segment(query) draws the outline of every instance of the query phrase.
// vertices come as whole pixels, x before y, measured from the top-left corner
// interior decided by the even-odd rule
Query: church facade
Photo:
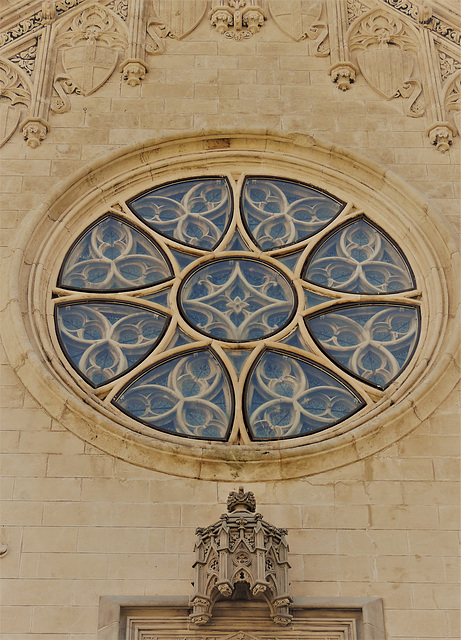
[[[0,14],[0,140],[2,228],[2,495],[0,540],[1,634],[10,640],[145,640],[156,639],[454,640],[459,638],[459,380],[458,261],[461,58],[460,12],[452,0],[425,2],[394,0],[10,0]]]

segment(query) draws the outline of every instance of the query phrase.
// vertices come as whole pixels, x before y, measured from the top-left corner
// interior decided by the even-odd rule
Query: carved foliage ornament
[[[19,123],[21,116],[21,111],[26,109],[30,106],[31,95],[26,77],[7,60],[0,60],[0,147],[9,139],[16,129]]]
[[[403,21],[380,10],[375,10],[366,14],[353,25],[349,37],[349,47],[351,51],[356,53],[357,61],[360,70],[367,81],[378,93],[388,100],[400,96],[408,100],[405,107],[406,114],[415,117],[423,116],[424,111],[418,101],[422,91],[420,82],[412,77],[416,61],[416,55],[418,48],[413,34]]]
[[[287,0],[270,0],[269,5],[270,12],[272,17],[281,30],[297,42],[306,39],[314,40],[316,55],[321,56],[325,56],[329,54],[329,48],[326,42],[328,31],[327,25],[321,19],[323,4],[321,0],[292,0],[287,2]]]
[[[260,30],[267,18],[265,13],[260,6],[256,5],[255,0],[213,0],[212,5],[212,9],[209,15],[212,26],[216,28],[219,33],[223,34],[226,38],[238,41],[249,38]]]
[[[270,614],[274,623],[286,626],[291,620],[290,607],[292,600],[288,593],[288,565],[287,556],[288,546],[285,540],[286,530],[277,528],[263,520],[261,514],[255,513],[256,505],[254,494],[250,492],[245,492],[241,486],[238,492],[230,492],[227,503],[228,513],[221,516],[220,521],[206,528],[197,528],[195,575],[195,592],[191,602],[193,610],[189,620],[198,625],[206,624],[211,618],[213,606],[216,601],[229,598],[233,600],[261,599],[266,601],[270,609]]]
[[[100,5],[95,4],[85,9],[73,19],[67,31],[59,36],[57,40],[57,46],[62,49],[62,62],[65,74],[55,79],[55,88],[63,101],[63,94],[57,88],[60,86],[66,94],[75,91],[86,96],[97,90],[110,76],[116,68],[119,52],[127,46],[127,41],[124,24],[108,10]]]

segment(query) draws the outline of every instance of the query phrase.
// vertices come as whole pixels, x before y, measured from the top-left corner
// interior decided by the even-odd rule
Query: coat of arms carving
[[[18,125],[22,114],[22,110],[27,110],[30,104],[31,94],[25,77],[6,60],[0,60],[0,148],[12,136]]]
[[[269,6],[270,12],[272,17],[281,30],[296,41],[307,39],[316,41],[316,55],[328,55],[329,51],[326,41],[328,34],[328,29],[324,21],[321,20],[324,3],[320,0],[269,0]]]
[[[420,82],[413,77],[416,64],[416,55],[418,48],[415,38],[406,24],[400,19],[379,10],[375,10],[363,16],[352,28],[349,38],[349,46],[351,51],[356,53],[357,62],[361,72],[369,84],[382,96],[388,100],[399,96],[408,99],[405,108],[406,114],[415,117],[423,115],[424,111],[418,100],[422,91]]]
[[[166,2],[163,0],[152,0],[152,4],[155,16],[151,23],[155,26],[158,33],[161,37],[168,37],[180,40],[192,32],[198,25],[205,15],[207,8],[207,0],[169,0]]]
[[[66,93],[74,91],[86,96],[96,91],[111,76],[117,65],[119,54],[127,45],[127,39],[124,33],[125,27],[118,17],[105,8],[99,5],[92,5],[84,10],[73,19],[69,29],[58,37],[57,44],[62,51],[61,58],[65,74],[60,79],[67,84]]]

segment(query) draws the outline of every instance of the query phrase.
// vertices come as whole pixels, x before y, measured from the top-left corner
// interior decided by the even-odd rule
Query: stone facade
[[[459,417],[455,267],[459,218],[459,102],[461,65],[459,16],[455,2],[402,2],[398,0],[227,1],[221,2],[161,0],[35,2],[10,0],[3,9],[0,32],[0,133],[3,276],[2,426],[1,633],[10,640],[95,640],[101,623],[99,597],[144,598],[193,597],[195,528],[218,520],[230,492],[242,485],[254,494],[266,521],[288,530],[291,595],[295,602],[382,598],[387,640],[459,639]],[[424,319],[420,348],[401,385],[394,385],[362,422],[296,446],[236,444],[226,450],[132,432],[73,379],[60,360],[56,338],[50,332],[51,287],[65,253],[80,232],[133,188],[138,194],[152,182],[219,170],[239,179],[241,171],[304,179],[371,209],[416,266]],[[190,637],[207,637],[204,625]]]

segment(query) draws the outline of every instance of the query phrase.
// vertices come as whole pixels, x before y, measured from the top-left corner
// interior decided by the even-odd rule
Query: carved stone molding
[[[128,18],[130,37],[128,56],[120,66],[120,71],[124,79],[129,86],[137,86],[144,78],[149,69],[145,59],[146,53],[146,35],[147,37],[145,14],[146,12],[144,0],[131,0]]]
[[[444,106],[447,113],[452,114],[458,134],[461,135],[461,70],[454,74],[454,75],[446,85],[444,93]]]
[[[29,107],[31,103],[31,87],[26,75],[9,61],[5,59],[0,59],[0,147],[10,138],[16,129],[23,114]]]
[[[223,34],[226,38],[238,41],[251,37],[259,31],[267,18],[266,14],[260,6],[256,5],[255,0],[212,0],[212,9],[209,15],[211,24],[219,33]]]
[[[315,55],[320,56],[326,56],[329,54],[328,37],[328,28],[323,16],[324,10],[324,3],[320,0],[309,0],[302,2],[299,0],[291,0],[291,3],[286,0],[269,0],[269,9],[271,17],[280,29],[295,41],[307,40],[313,40]]]
[[[349,35],[349,45],[350,51],[355,53],[358,66],[362,74],[372,88],[388,101],[399,96],[406,99],[405,110],[406,114],[413,117],[421,117],[424,113],[424,109],[421,105],[420,97],[422,92],[421,81],[414,76],[419,48],[416,34],[400,19],[384,11],[377,9],[363,15],[352,25]]]
[[[267,602],[273,622],[283,626],[289,624],[292,618],[290,611],[292,600],[288,593],[288,565],[287,556],[288,546],[285,540],[286,530],[277,528],[263,520],[261,514],[255,512],[256,504],[253,492],[245,493],[241,486],[239,492],[230,492],[227,503],[228,513],[221,516],[220,521],[208,527],[197,529],[195,573],[195,592],[191,600],[193,611],[190,616],[190,621],[200,626],[210,621],[214,605],[218,600],[230,598],[234,600],[262,599]]]

